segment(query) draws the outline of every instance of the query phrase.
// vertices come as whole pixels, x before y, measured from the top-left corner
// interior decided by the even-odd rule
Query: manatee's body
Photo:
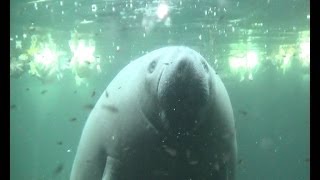
[[[89,116],[83,131],[71,174],[71,180],[98,180],[102,179],[113,180],[222,180],[235,180],[236,151],[237,151],[234,120],[232,108],[226,89],[218,76],[201,55],[193,50],[182,46],[161,48],[145,55],[126,66],[113,80],[108,86],[100,98]]]

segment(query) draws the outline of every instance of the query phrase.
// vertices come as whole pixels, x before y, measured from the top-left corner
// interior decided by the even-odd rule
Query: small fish
[[[102,105],[102,109],[103,108],[114,113],[117,113],[119,111],[118,108],[114,107],[116,106],[108,105]]]
[[[176,150],[172,148],[165,145],[161,146],[164,148],[165,152],[167,152],[169,155],[174,157],[175,155],[176,157],[177,151]]]
[[[121,86],[119,86],[118,89],[121,89]]]
[[[41,91],[41,94],[43,94],[47,93],[48,90],[45,90]]]
[[[110,97],[109,96],[108,92],[106,90],[105,93],[106,98]]]
[[[88,104],[84,105],[85,110],[86,109],[91,110],[95,107],[94,106],[93,104]]]
[[[28,29],[30,30],[28,31],[36,31],[36,27],[32,26],[31,25]]]
[[[123,148],[123,150],[124,152],[130,150],[130,147],[127,147]]]
[[[154,170],[152,173],[155,175],[160,176],[158,175],[167,176],[170,174],[166,171],[164,170]]]
[[[76,94],[77,92],[77,90],[76,90],[72,93]]]
[[[214,165],[214,169],[217,171],[221,170],[220,169],[220,166],[218,162],[217,161]]]
[[[54,169],[53,174],[55,176],[61,173],[64,168],[64,165],[61,163]]]
[[[221,15],[218,20],[218,22],[224,20],[225,19],[225,15]]]
[[[28,91],[31,89],[27,88],[24,90]]]
[[[14,104],[13,103],[10,107],[10,109],[14,110],[14,108],[15,110],[17,106]]]
[[[62,145],[64,143],[62,141],[58,141],[57,143],[58,145]]]
[[[306,162],[310,162],[310,158],[306,158],[305,161]]]
[[[77,120],[78,119],[74,117],[69,120],[72,122],[73,122]]]
[[[94,90],[91,95],[91,97],[94,97],[96,94],[95,90]]]
[[[247,112],[243,110],[239,110],[239,113],[244,116],[248,115],[247,114]]]
[[[186,156],[189,160],[191,153],[191,152],[188,148],[186,151]]]
[[[238,165],[242,164],[243,162],[243,160],[241,159],[238,160]]]
[[[198,164],[198,161],[194,160],[195,161],[190,161],[189,163],[190,165],[194,165]]]

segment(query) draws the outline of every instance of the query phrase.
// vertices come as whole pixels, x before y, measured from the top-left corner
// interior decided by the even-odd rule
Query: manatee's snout
[[[177,81],[182,81],[186,86],[189,82],[189,85],[192,85],[192,83],[197,83],[192,81],[194,80],[196,81],[200,81],[200,82],[206,79],[206,76],[208,72],[208,67],[206,63],[206,62],[197,59],[193,59],[190,57],[186,57],[178,60],[177,61],[176,65],[173,65],[173,70],[175,74],[173,77],[174,79],[175,77]],[[202,84],[201,85],[205,86],[208,84]]]
[[[160,105],[165,112],[166,118],[176,119],[174,121],[178,121],[174,114],[180,114],[179,119],[183,118],[185,120],[197,115],[197,112],[208,102],[210,85],[209,84],[209,67],[206,61],[198,54],[194,51],[188,49],[188,51],[182,51],[176,56],[169,59],[172,60],[166,64],[168,65],[164,68],[159,81],[158,90],[158,97]],[[181,117],[181,114],[185,115],[185,117]]]
[[[167,64],[162,73],[159,83],[158,91],[159,99],[162,105],[166,106],[166,104],[171,105],[181,105],[181,103],[192,103],[192,106],[196,105],[199,106],[205,104],[209,94],[208,67],[207,63],[203,60],[193,54],[188,54],[183,56],[178,57]]]

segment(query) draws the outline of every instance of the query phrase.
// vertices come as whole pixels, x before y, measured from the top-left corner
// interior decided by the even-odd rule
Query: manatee
[[[181,46],[168,46],[152,51],[133,61],[123,68],[110,83],[102,94],[89,115],[83,130],[77,150],[71,173],[71,180],[202,180],[234,180],[236,172],[237,150],[236,134],[233,110],[229,96],[223,83],[215,71],[199,53],[189,47]]]

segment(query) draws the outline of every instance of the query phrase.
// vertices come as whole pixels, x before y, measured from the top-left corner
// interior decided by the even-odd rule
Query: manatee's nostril
[[[203,61],[201,61],[202,64],[205,71],[208,73],[209,71],[207,63]]]
[[[184,71],[187,67],[187,62],[188,64],[187,60],[184,59],[180,61],[178,65],[178,69],[177,67],[178,72],[180,72],[180,73]]]
[[[155,70],[157,63],[157,61],[153,60],[155,61],[152,61],[149,65],[148,69],[149,73],[151,73]]]

